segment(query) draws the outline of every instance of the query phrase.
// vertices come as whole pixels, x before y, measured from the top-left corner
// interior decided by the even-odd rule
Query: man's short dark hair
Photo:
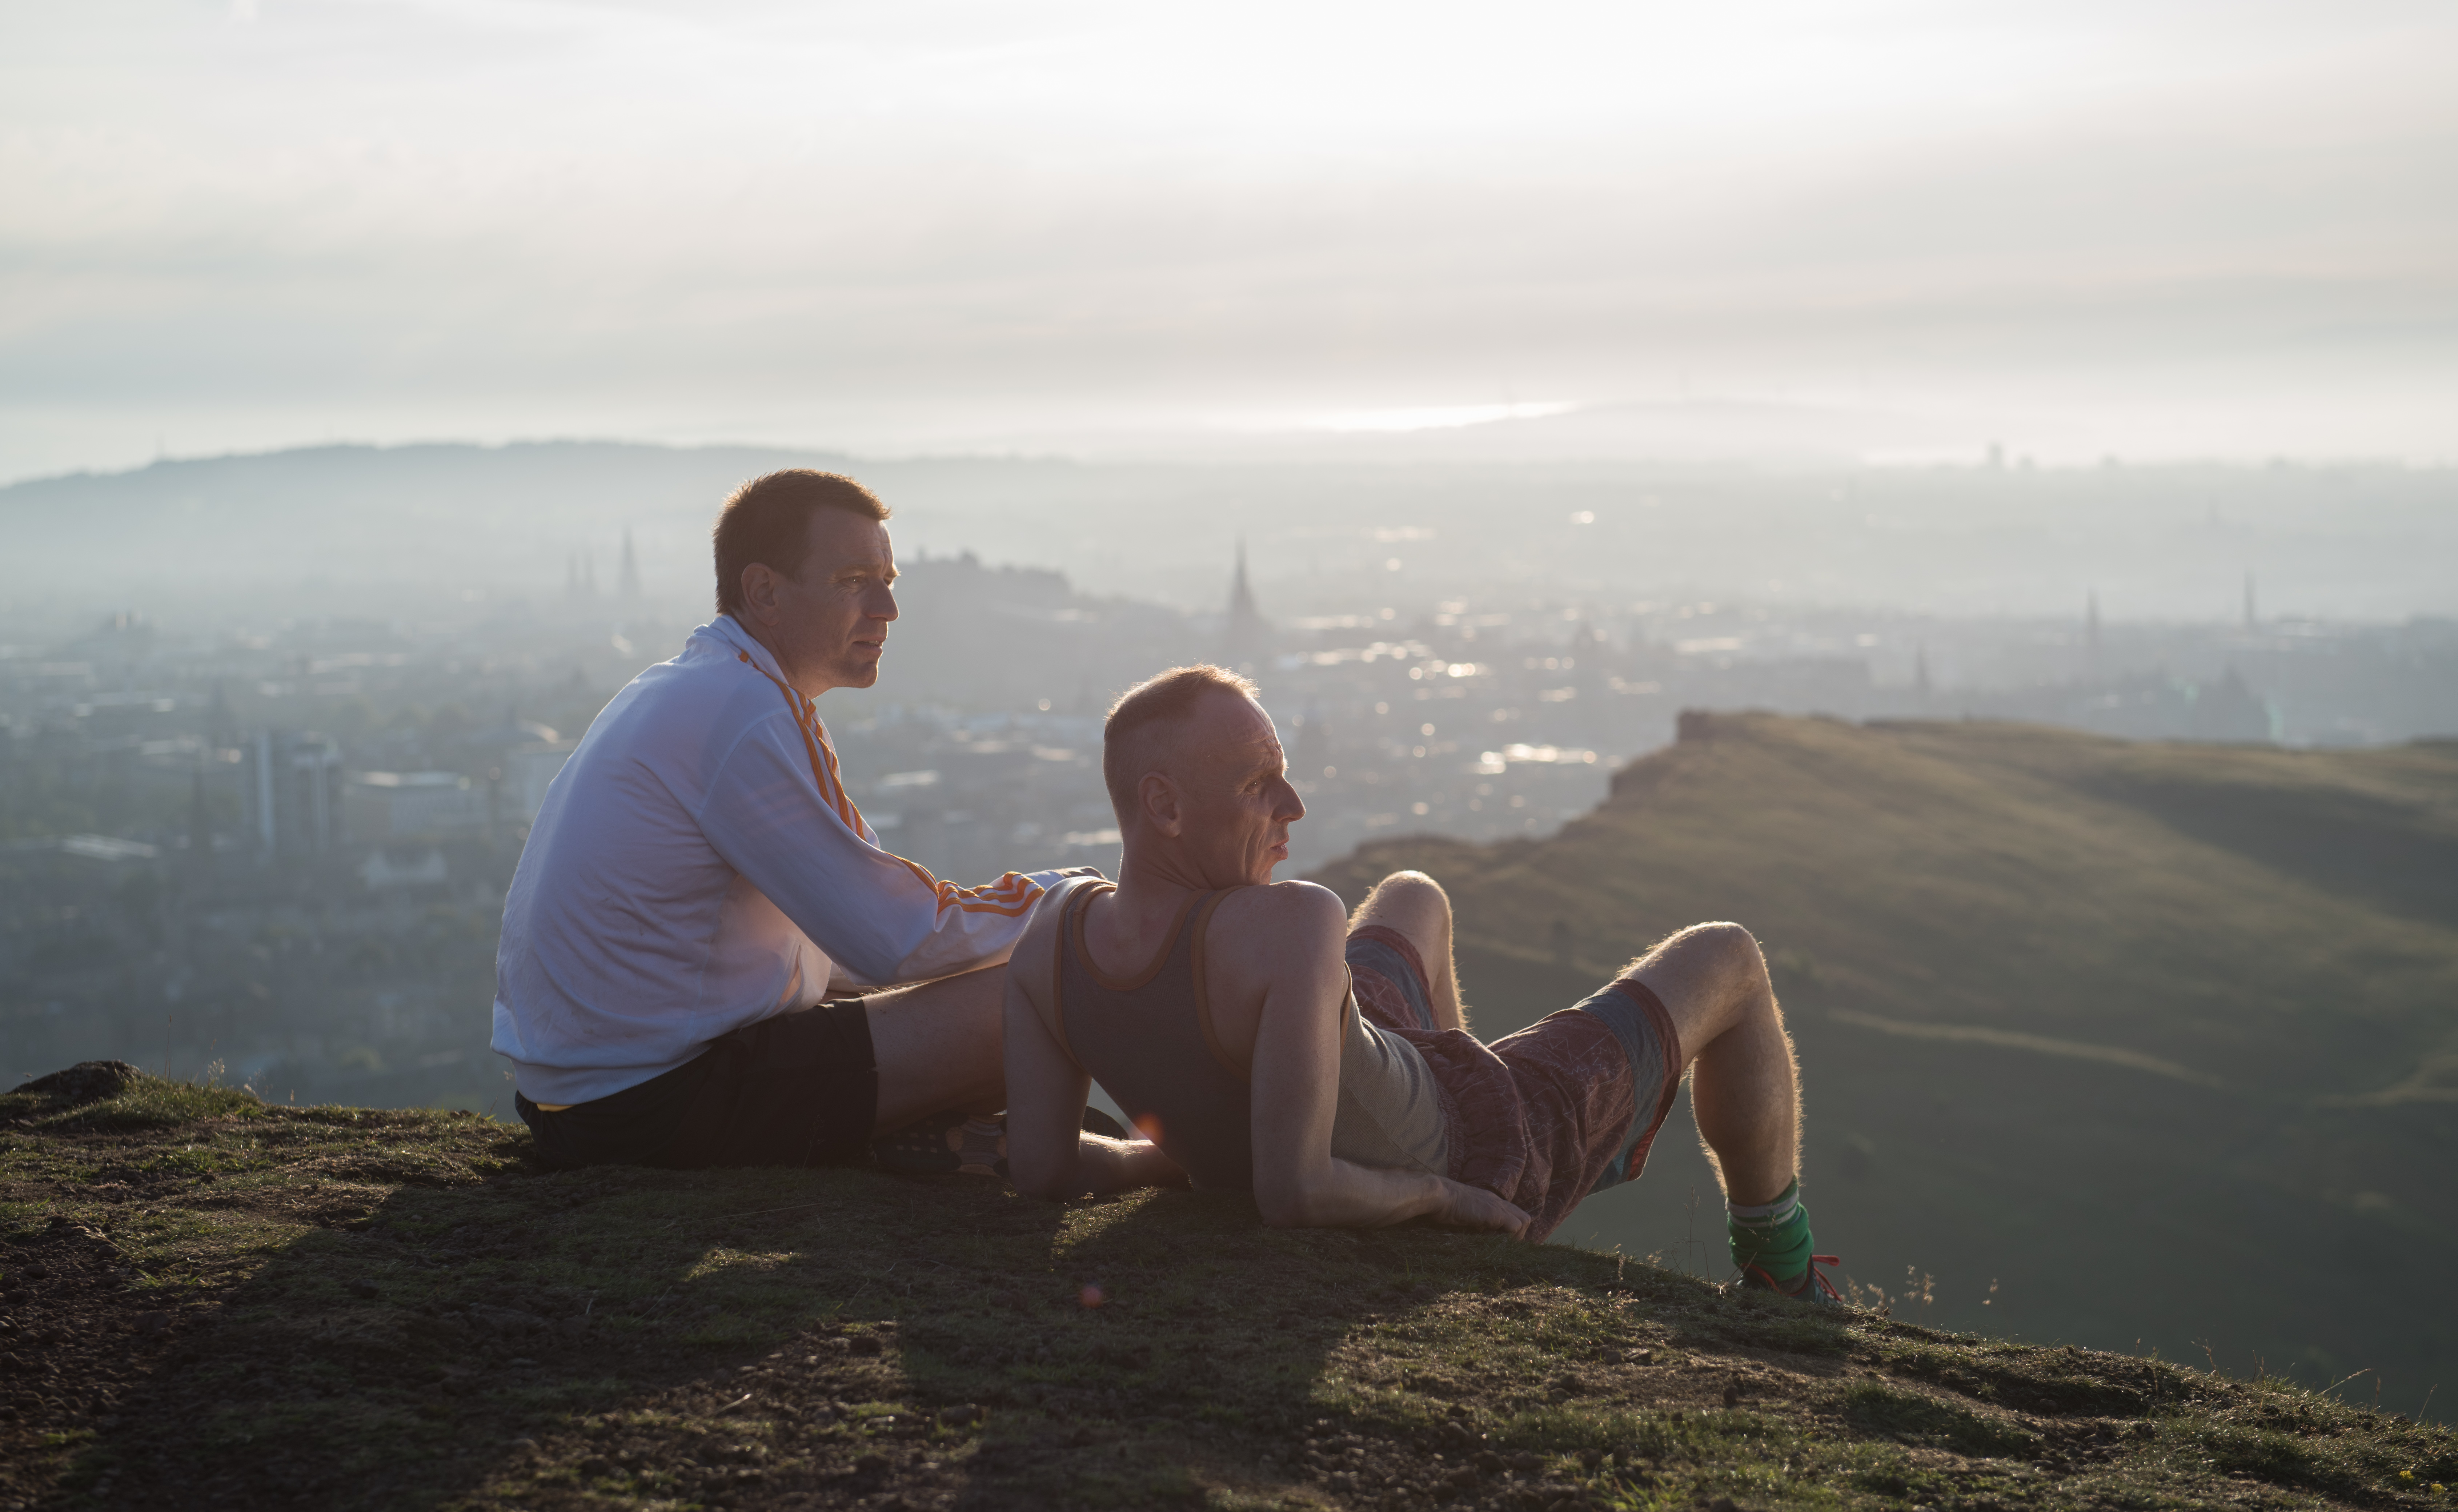
[[[1212,664],[1198,664],[1169,669],[1125,692],[1110,708],[1104,725],[1103,776],[1117,818],[1123,826],[1136,801],[1136,788],[1147,770],[1160,727],[1184,721],[1210,692],[1225,692],[1255,700],[1260,693],[1254,681]]]
[[[721,506],[713,530],[718,613],[734,614],[742,608],[741,579],[744,569],[757,562],[789,577],[798,573],[808,554],[808,520],[818,508],[834,508],[880,522],[889,518],[890,508],[865,487],[848,476],[807,468],[789,468],[764,474],[742,485]]]

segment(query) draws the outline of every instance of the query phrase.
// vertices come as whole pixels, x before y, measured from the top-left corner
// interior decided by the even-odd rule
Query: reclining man
[[[1119,880],[1069,880],[1045,898],[1010,963],[1006,1010],[1009,1161],[1018,1189],[1052,1197],[1178,1181],[1252,1191],[1265,1223],[1282,1226],[1376,1226],[1418,1218],[1542,1239],[1590,1192],[1635,1177],[1689,1067],[1698,1125],[1726,1190],[1734,1258],[1743,1284],[1811,1300],[1831,1298],[1797,1192],[1798,1097],[1792,1050],[1756,942],[1734,923],[1697,924],[1665,940],[1586,1001],[1488,1046],[1467,1032],[1452,961],[1449,901],[1430,878],[1404,871],[1382,881],[1350,919],[1325,888],[1269,880],[1304,806],[1289,783],[1274,726],[1244,679],[1208,666],[1167,672],[1124,694],[1108,716],[1103,767],[1125,842]],[[1145,1140],[1116,1141],[1078,1132],[1090,1080],[1096,1080],[1135,1121]]]
[[[1067,872],[1009,873],[988,887],[959,888],[885,849],[849,797],[815,700],[833,688],[873,685],[897,607],[886,506],[851,478],[796,468],[748,482],[724,504],[714,529],[718,617],[692,633],[678,657],[645,671],[608,703],[549,789],[508,893],[499,954],[492,1046],[514,1065],[516,1106],[548,1164],[799,1165],[862,1158],[876,1135],[940,1115],[879,1149],[906,1169],[993,1169],[997,1126],[962,1116],[1001,1108],[1000,1021],[1006,961],[1037,898]],[[829,1002],[832,984],[907,984],[865,997]]]

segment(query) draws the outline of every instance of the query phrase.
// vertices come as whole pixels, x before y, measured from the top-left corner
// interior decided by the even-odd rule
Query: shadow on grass
[[[1159,1506],[1190,1502],[1670,1505],[1847,1484],[1876,1497],[1938,1499],[1949,1486],[1908,1456],[1979,1455],[1952,1472],[1965,1501],[2031,1490],[2011,1463],[2035,1458],[2058,1474],[2119,1475],[2136,1505],[2169,1505],[2169,1481],[2223,1467],[2373,1504],[2458,1479],[2451,1435],[2273,1381],[2235,1384],[2157,1363],[1983,1340],[1740,1295],[1596,1253],[1432,1231],[1268,1232],[1242,1196],[1168,1191],[1060,1207],[964,1179],[909,1184],[865,1171],[530,1171],[527,1134],[464,1115],[265,1107],[245,1094],[161,1083],[106,1067],[95,1087],[0,1093],[0,1244],[14,1346],[0,1500],[110,1506]]]
[[[679,1172],[622,1168],[546,1175],[517,1166],[466,1185],[362,1187],[358,1204],[321,1198],[309,1232],[284,1231],[271,1258],[182,1341],[80,1451],[62,1488],[115,1504],[304,1506],[841,1505],[893,1495],[932,1506],[1156,1505],[1200,1499],[1205,1486],[1267,1486],[1293,1475],[1296,1438],[1344,1431],[1407,1441],[1462,1414],[1533,1442],[1545,1436],[1545,1323],[1532,1315],[1515,1342],[1448,1312],[1523,1288],[1612,1289],[1613,1257],[1432,1231],[1264,1231],[1245,1196],[1171,1191],[1060,1207],[960,1178],[919,1184],[855,1170]],[[381,1151],[356,1155],[362,1178],[381,1175]]]

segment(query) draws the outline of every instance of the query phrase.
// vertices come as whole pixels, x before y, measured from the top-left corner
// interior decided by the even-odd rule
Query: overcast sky
[[[477,0],[81,0],[0,10],[0,478],[331,439],[594,437],[756,441],[889,451],[973,448],[1195,455],[1434,434],[1589,454],[1808,444],[1857,455],[1914,456],[1997,442],[2040,458],[2293,455],[2458,460],[2458,18],[2448,0],[1799,3],[1550,5],[761,4]]]

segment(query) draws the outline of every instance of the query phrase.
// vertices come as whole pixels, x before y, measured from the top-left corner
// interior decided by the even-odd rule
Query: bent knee
[[[1447,918],[1449,907],[1448,895],[1435,880],[1421,871],[1407,870],[1390,874],[1378,883],[1368,896],[1366,906],[1419,907],[1438,908]]]
[[[1767,970],[1763,954],[1753,934],[1741,924],[1730,922],[1709,922],[1687,926],[1656,944],[1642,960],[1658,958],[1677,953],[1706,958],[1724,969],[1737,969],[1763,976]]]

